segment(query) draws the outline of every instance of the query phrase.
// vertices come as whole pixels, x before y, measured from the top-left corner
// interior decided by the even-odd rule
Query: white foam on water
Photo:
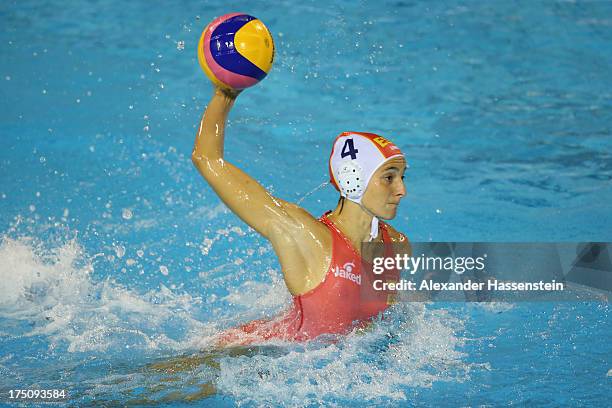
[[[410,400],[419,388],[427,388],[440,381],[455,382],[469,381],[470,371],[479,364],[468,364],[463,361],[466,356],[459,350],[466,339],[457,334],[463,330],[463,321],[442,310],[429,310],[424,304],[404,304],[394,306],[393,310],[366,330],[356,331],[345,337],[338,338],[336,342],[313,342],[306,344],[278,343],[271,353],[265,349],[244,355],[211,354],[220,364],[219,371],[204,363],[185,369],[177,365],[177,370],[149,372],[141,371],[118,375],[111,373],[104,377],[88,380],[88,395],[102,401],[110,395],[123,395],[134,399],[133,390],[141,390],[143,395],[154,400],[175,394],[170,401],[184,402],[186,391],[207,383],[213,384],[217,391],[237,406],[347,406],[356,402],[387,405]]]
[[[395,306],[386,319],[377,322],[365,333],[353,333],[335,344],[312,343],[302,348],[293,347],[289,353],[280,357],[258,354],[254,356],[226,357],[221,360],[221,369],[217,384],[219,390],[234,397],[238,405],[258,405],[277,404],[295,406],[338,403],[342,406],[342,401],[371,401],[406,400],[410,397],[405,390],[417,387],[429,387],[436,381],[465,381],[469,376],[470,366],[462,361],[464,355],[459,349],[465,340],[455,333],[463,329],[463,322],[442,310],[429,310],[422,304],[401,304]]]
[[[207,348],[219,329],[234,326],[237,322],[274,315],[290,305],[291,299],[278,271],[267,270],[271,282],[244,281],[218,301],[231,304],[229,311],[211,314],[213,322],[202,322],[194,317],[206,304],[205,300],[187,293],[178,293],[162,285],[157,289],[141,294],[110,279],[97,278],[93,260],[83,250],[76,239],[61,243],[51,250],[43,248],[28,237],[16,239],[5,237],[0,240],[0,318],[31,323],[18,326],[22,332],[9,334],[15,337],[41,336],[48,340],[50,348],[68,353],[107,354],[119,356],[120,352],[149,351],[176,354]],[[219,357],[220,370],[200,366],[187,375],[190,382],[210,377],[219,392],[228,396],[238,405],[281,405],[302,406],[325,403],[342,405],[342,401],[357,401],[383,402],[408,400],[415,387],[429,387],[436,381],[466,381],[473,365],[466,364],[460,348],[465,340],[459,334],[463,329],[463,321],[443,310],[431,310],[421,303],[396,304],[382,320],[376,322],[367,330],[353,333],[335,343],[313,342],[305,345],[283,344],[283,353]],[[107,373],[120,379],[117,383],[97,374],[86,379],[88,384],[104,383],[106,388],[91,392],[106,394],[144,385],[156,379],[140,372],[122,374]],[[184,387],[180,381],[172,386]]]
[[[29,322],[25,332],[12,333],[13,336],[46,336],[52,348],[65,346],[68,352],[105,352],[112,349],[177,350],[188,348],[200,337],[215,332],[214,325],[201,322],[194,318],[192,313],[203,300],[186,293],[180,294],[162,285],[159,289],[140,294],[108,278],[100,281],[93,278],[95,271],[91,259],[86,256],[75,238],[52,249],[44,249],[28,237],[16,239],[3,237],[0,242],[0,318]]]
[[[496,313],[500,313],[507,312],[514,309],[515,305],[513,303],[505,302],[499,302],[476,302],[468,303],[473,307],[478,308],[489,312]]]
[[[269,269],[265,272],[269,275],[271,281],[263,282],[247,280],[234,287],[228,282],[229,294],[218,299],[213,295],[213,302],[219,300],[227,303],[232,307],[215,311],[215,330],[208,335],[203,335],[194,339],[191,348],[205,350],[212,346],[218,333],[222,330],[237,326],[252,320],[277,316],[290,306],[292,301],[291,296],[285,285],[281,274],[275,270]],[[217,267],[210,271],[201,273],[200,277],[206,277],[209,273],[213,273],[220,267]],[[227,277],[218,277],[215,282],[227,281]],[[221,265],[222,269],[228,265]]]
[[[282,277],[273,270],[270,269],[266,272],[270,275],[272,282],[268,282],[246,281],[239,286],[231,289],[229,294],[222,299],[235,305],[250,310],[257,304],[255,312],[268,314],[278,312],[281,307],[291,305],[291,296],[284,283]]]

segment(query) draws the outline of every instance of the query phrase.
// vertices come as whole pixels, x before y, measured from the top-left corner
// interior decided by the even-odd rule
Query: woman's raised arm
[[[239,92],[223,90],[217,87],[203,117],[196,138],[192,158],[193,163],[225,204],[245,222],[268,239],[272,239],[276,233],[286,233],[298,228],[304,228],[304,222],[310,222],[317,223],[315,219],[306,212],[295,205],[283,201],[274,197],[254,179],[238,168],[224,159],[224,132],[227,116]]]

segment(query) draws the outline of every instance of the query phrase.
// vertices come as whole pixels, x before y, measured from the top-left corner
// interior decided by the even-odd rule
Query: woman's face
[[[406,192],[405,186],[403,181],[406,164],[405,159],[401,157],[391,159],[387,162],[376,171],[371,178],[362,199],[362,205],[379,218],[384,219],[393,219],[396,215],[400,200],[405,196]]]

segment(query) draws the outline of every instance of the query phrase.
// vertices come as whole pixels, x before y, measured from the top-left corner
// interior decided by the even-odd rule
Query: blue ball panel
[[[226,20],[217,26],[211,36],[210,45],[211,54],[215,61],[221,66],[231,72],[261,80],[268,74],[239,53],[234,46],[234,37],[236,32],[246,24],[251,21],[257,18],[247,15],[239,15]]]

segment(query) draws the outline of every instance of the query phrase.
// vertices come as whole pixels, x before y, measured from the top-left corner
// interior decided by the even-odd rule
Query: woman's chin
[[[393,208],[389,209],[382,214],[378,215],[378,218],[385,220],[391,220],[395,218],[397,213],[397,206],[393,206]]]

